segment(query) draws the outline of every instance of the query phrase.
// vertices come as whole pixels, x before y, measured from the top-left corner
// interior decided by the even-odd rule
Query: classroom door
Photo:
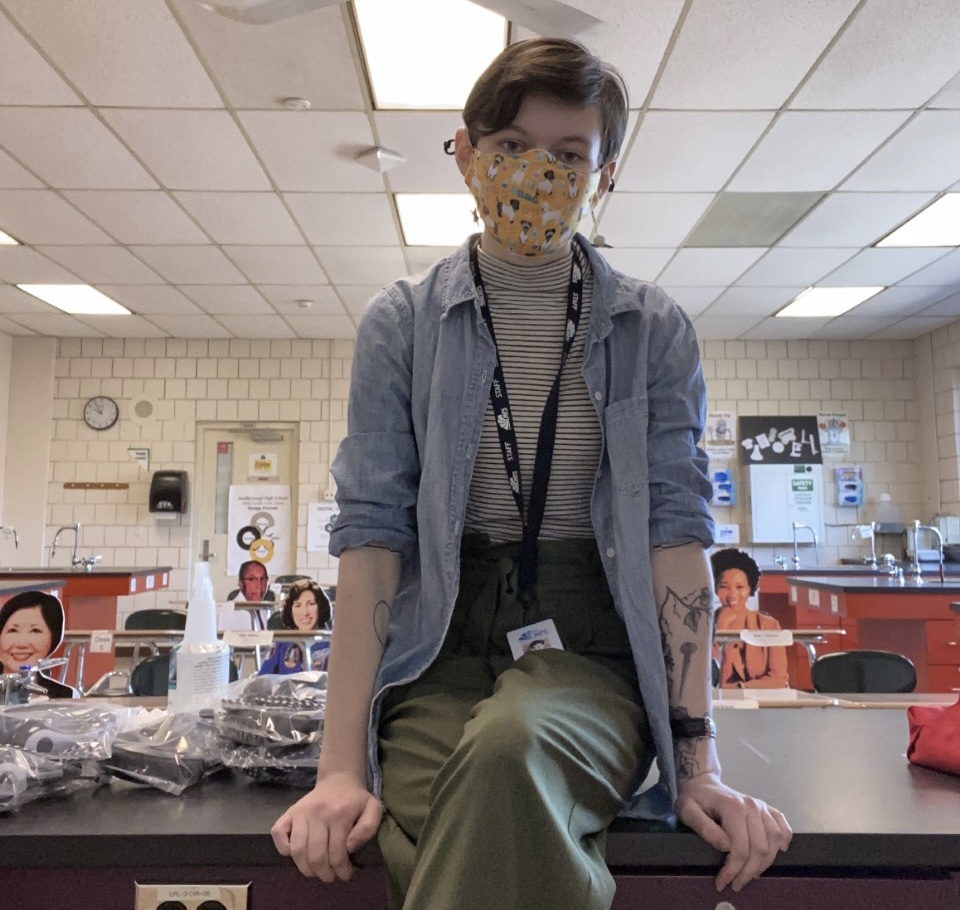
[[[298,453],[298,424],[280,422],[259,424],[218,422],[197,424],[196,488],[194,492],[193,539],[196,543],[194,559],[201,559],[208,552],[215,599],[220,603],[237,585],[238,562],[253,558],[265,564],[272,583],[277,575],[292,573],[296,568],[298,511],[297,488],[299,474]]]

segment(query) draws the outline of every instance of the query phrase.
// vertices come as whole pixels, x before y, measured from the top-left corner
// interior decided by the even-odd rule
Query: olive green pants
[[[625,629],[614,609],[593,540],[542,543],[537,598],[525,608],[516,599],[516,545],[491,546],[470,539],[463,544],[461,592],[440,656],[419,680],[388,695],[379,731],[385,813],[378,840],[389,872],[391,908],[409,910],[608,910],[615,887],[604,861],[605,830],[650,768],[648,733]],[[506,641],[506,631],[552,617],[566,649],[528,652],[515,662]]]

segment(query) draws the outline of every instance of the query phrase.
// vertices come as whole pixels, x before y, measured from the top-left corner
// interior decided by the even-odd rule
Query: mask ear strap
[[[443,150],[445,154],[451,156],[455,154],[455,139],[448,139],[443,142]]]

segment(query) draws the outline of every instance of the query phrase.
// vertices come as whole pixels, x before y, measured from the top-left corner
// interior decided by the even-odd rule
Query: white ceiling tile
[[[858,9],[858,13],[793,101],[793,107],[845,109],[896,108],[918,107],[931,98],[957,71],[957,49],[960,44],[960,18],[955,0],[915,0],[907,5],[899,0],[869,0]]]
[[[305,315],[288,316],[287,320],[300,338],[355,338],[356,330],[354,322],[349,316],[343,315],[319,316]]]
[[[755,326],[759,321],[757,317],[746,317],[738,318],[699,316],[694,318],[693,324],[697,335],[699,339],[735,339]]]
[[[675,286],[663,288],[688,316],[696,316],[707,309],[726,288],[720,287],[691,287]]]
[[[42,182],[30,173],[5,152],[0,149],[0,189],[16,189],[39,188],[43,186]]]
[[[932,194],[910,193],[844,193],[832,193],[796,227],[781,240],[780,245],[786,247],[823,247],[868,246],[910,217],[933,198]]]
[[[857,311],[872,315],[896,315],[903,316],[918,313],[941,300],[949,294],[949,290],[916,287],[912,288],[898,286],[888,288],[865,301],[857,307]]]
[[[59,263],[84,281],[91,284],[162,284],[164,280],[124,248],[119,246],[38,246],[37,250]]]
[[[0,144],[46,182],[58,188],[135,189],[154,189],[157,184],[125,147],[89,110],[77,108],[16,108],[0,108]]]
[[[289,193],[284,196],[312,245],[336,245],[351,243],[360,246],[372,246],[398,243],[400,239],[398,229],[394,221],[391,203],[385,196],[376,194],[317,193],[313,194]]]
[[[26,189],[22,190],[0,190],[0,228],[24,243],[33,244],[107,244],[112,240],[75,208],[51,191]]]
[[[275,311],[258,291],[249,285],[179,285],[179,290],[190,298],[206,313],[217,316],[221,314],[240,315],[275,315]]]
[[[71,190],[63,194],[82,211],[120,242],[126,244],[152,244],[207,243],[207,237],[166,193],[159,191],[85,190]]]
[[[280,246],[223,246],[224,252],[250,280],[254,284],[324,284],[328,281],[310,247],[303,246],[288,247]]]
[[[265,296],[281,315],[288,316],[344,315],[346,310],[331,285],[260,285],[259,290]],[[312,301],[312,305],[305,308],[300,306],[297,301],[302,300]]]
[[[176,288],[166,285],[101,285],[99,289],[105,294],[130,309],[133,313],[152,317],[155,314],[174,316],[179,314],[186,315],[201,315],[201,309]]]
[[[357,248],[349,247],[320,247],[315,250],[333,285],[346,284],[368,285],[372,283],[383,285],[390,283],[405,275],[406,268],[400,246],[384,247]]]
[[[924,317],[940,317],[945,316],[960,317],[960,293],[955,293],[933,305],[920,311],[918,314]]]
[[[359,317],[364,313],[370,302],[382,289],[382,285],[350,285],[342,284],[336,286],[335,290],[343,301],[347,310],[351,315]]]
[[[169,110],[105,109],[102,115],[166,188],[181,190],[269,190],[270,182],[232,116],[225,111],[209,110]]]
[[[672,248],[666,249],[615,247],[602,249],[601,254],[612,267],[632,277],[647,281],[653,281],[677,250]]]
[[[653,107],[680,109],[774,109],[781,106],[822,52],[856,4],[855,0],[812,0],[802,3],[771,3],[767,0],[740,0],[735,3],[693,3],[690,8],[653,98]]]
[[[167,280],[175,284],[244,284],[244,277],[216,246],[168,246],[141,246],[133,248],[132,252],[145,261]]]
[[[387,178],[392,192],[417,193],[463,193],[465,184],[453,157],[443,153],[443,142],[454,137],[457,129],[463,126],[460,113],[449,111],[375,111],[374,116],[381,146],[402,154],[407,160],[387,173]]]
[[[273,193],[236,193],[176,192],[175,196],[217,243],[228,244],[295,244],[303,240],[300,232],[277,195]]]
[[[844,190],[915,191],[947,189],[960,178],[960,111],[926,111],[919,114],[842,185]]]
[[[403,251],[407,264],[406,275],[418,274],[426,271],[437,261],[450,255],[456,251],[457,247],[429,246],[403,246]]]
[[[781,288],[765,287],[763,288],[730,288],[724,293],[707,309],[703,315],[711,318],[719,316],[741,317],[772,316],[805,289],[801,287]]]
[[[273,23],[252,26],[225,18],[203,9],[193,0],[175,0],[174,5],[216,76],[217,82],[233,107],[239,109],[273,109],[286,97],[304,97],[318,110],[363,110],[365,100],[342,11],[339,6],[304,13]]]
[[[621,159],[616,175],[617,189],[624,191],[717,191],[723,186],[774,116],[768,112],[733,111],[713,112],[649,111],[645,116],[627,156]]]
[[[908,112],[786,112],[777,121],[731,182],[729,189],[749,192],[829,190],[835,187],[883,141],[907,120]]]
[[[0,316],[0,331],[8,335],[32,335],[36,333],[32,330],[16,322],[12,319]]]
[[[823,318],[801,318],[769,317],[759,322],[740,336],[745,339],[785,340],[809,338],[818,329],[830,320]],[[717,319],[717,330],[721,333],[713,337],[728,338],[735,336],[721,334],[723,319]]]
[[[284,319],[276,314],[266,315],[225,315],[217,316],[218,321],[239,338],[291,338],[296,337],[295,333]]]
[[[4,4],[15,19],[27,29],[43,50],[74,85],[94,104],[115,106],[194,107],[219,107],[222,102],[179,26],[164,3],[132,3],[127,0],[85,0],[79,3],[64,3],[60,0],[4,0]]]
[[[238,115],[276,186],[285,191],[320,192],[383,192],[383,178],[380,173],[355,161],[355,155],[376,145],[366,113],[356,112],[286,111],[249,112]]]
[[[212,317],[205,315],[174,315],[158,314],[150,316],[150,320],[176,338],[227,338],[232,337],[232,333]]]
[[[767,250],[760,248],[687,248],[680,250],[676,256],[659,276],[658,280],[669,286],[711,286],[731,284]]]
[[[133,338],[166,337],[171,334],[147,319],[134,315],[119,315],[107,316],[85,315],[76,318],[85,324],[90,326],[107,337]]]
[[[797,285],[805,287],[812,285],[856,253],[856,249],[850,248],[831,249],[827,248],[807,248],[803,249],[783,248],[773,248],[736,281],[738,286],[790,286]]]
[[[0,15],[0,46],[4,50],[0,55],[0,105],[78,105],[83,102],[35,49],[16,29],[6,17]]]
[[[956,321],[956,316],[930,317],[915,316],[906,318],[892,325],[888,328],[875,332],[870,338],[877,340],[910,340],[942,328]]]
[[[0,313],[9,314],[49,314],[52,310],[50,305],[12,285],[0,284]]]
[[[864,286],[893,285],[909,276],[945,255],[945,249],[915,248],[872,248],[863,250],[837,269],[825,276],[820,283],[826,286],[845,286],[860,287]],[[958,264],[958,281],[960,281],[960,264]]]
[[[903,279],[901,284],[909,286],[951,286],[960,285],[960,249],[949,252],[941,248],[938,252],[946,254],[928,266]]]
[[[954,78],[949,81],[943,89],[930,103],[929,107],[935,109],[939,108],[948,109],[960,109],[960,72]]]
[[[809,337],[814,338],[833,338],[860,339],[872,336],[874,333],[890,327],[900,320],[898,316],[872,316],[852,312],[848,315],[844,315],[834,318],[826,325],[812,333]]]
[[[104,333],[82,322],[73,316],[58,312],[49,312],[38,314],[18,314],[15,321],[41,335],[60,337],[102,337]]]
[[[0,280],[13,284],[78,283],[78,277],[30,247],[0,245]]]
[[[609,196],[597,224],[597,229],[613,247],[652,247],[656,248],[679,247],[714,199],[713,194],[695,193],[660,193],[632,194],[618,191]]]

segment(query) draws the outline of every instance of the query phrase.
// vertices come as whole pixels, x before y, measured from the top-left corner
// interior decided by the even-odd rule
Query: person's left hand
[[[780,851],[786,850],[792,837],[792,831],[783,814],[762,801],[740,793],[724,785],[716,773],[704,773],[680,782],[676,809],[679,819],[715,848],[728,855],[715,881],[718,893],[729,885],[736,893],[767,869]]]

